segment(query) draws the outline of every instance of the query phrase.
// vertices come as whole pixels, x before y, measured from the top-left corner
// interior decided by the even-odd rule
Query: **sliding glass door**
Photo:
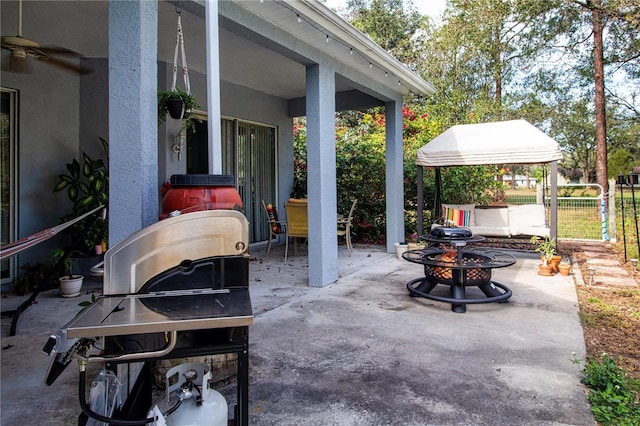
[[[276,171],[277,167],[277,154],[276,150],[277,132],[275,127],[245,121],[223,118],[221,122],[222,154],[222,173],[235,176],[236,187],[243,201],[243,211],[249,222],[249,235],[251,243],[265,241],[269,238],[268,220],[262,207],[261,200],[276,205],[277,183]],[[207,134],[206,120],[198,126],[195,134],[189,133],[187,139],[187,173],[208,173],[207,157],[208,159],[207,138],[202,136]]]

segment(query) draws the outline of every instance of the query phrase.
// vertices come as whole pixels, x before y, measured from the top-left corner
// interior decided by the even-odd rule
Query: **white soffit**
[[[412,94],[419,95],[428,95],[435,92],[434,87],[415,73],[322,3],[316,0],[280,0],[246,1],[239,0],[237,4],[254,14],[290,33],[297,38],[340,62],[344,63],[382,84],[405,96]]]

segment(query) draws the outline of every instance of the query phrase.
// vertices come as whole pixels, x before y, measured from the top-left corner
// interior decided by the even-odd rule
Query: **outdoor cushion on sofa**
[[[509,213],[509,226],[511,235],[525,235],[550,236],[550,230],[546,224],[545,207],[541,204],[528,204],[526,205],[514,205],[508,207]]]
[[[444,224],[452,223],[457,226],[471,227],[475,225],[474,212],[475,208],[475,204],[442,204]]]
[[[508,208],[504,207],[500,208],[477,208],[474,210],[475,222],[475,226],[470,228],[474,235],[505,237],[511,236],[509,222]]]

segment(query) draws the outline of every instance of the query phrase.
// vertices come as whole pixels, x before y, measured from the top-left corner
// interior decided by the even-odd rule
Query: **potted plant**
[[[67,174],[60,174],[59,179],[52,192],[66,190],[68,198],[72,203],[72,212],[61,218],[61,223],[71,220],[102,205],[106,207],[108,203],[108,191],[109,181],[107,164],[101,159],[95,159],[83,152],[82,164],[76,158],[66,164]],[[96,245],[101,245],[108,240],[108,220],[106,215],[100,218],[89,217],[69,227],[65,232],[74,241],[84,233],[81,243],[76,249],[78,254],[94,255]],[[108,143],[104,138],[99,138],[107,158],[108,158]]]
[[[55,278],[60,275],[60,271],[56,272],[54,271],[55,265],[52,261],[48,261],[32,264],[26,263],[21,265],[20,269],[22,272],[16,277],[14,290],[17,295],[21,296],[36,290],[38,289],[42,290],[56,287]]]
[[[569,275],[571,270],[571,266],[569,263],[561,262],[560,262],[558,266],[558,269],[561,275],[567,276]]]
[[[197,108],[200,108],[194,96],[176,87],[174,90],[158,92],[158,125],[162,124],[166,119],[167,114],[176,119],[184,119],[185,121],[182,127],[195,133],[195,123],[202,121],[190,113]]]
[[[550,239],[549,237],[541,238],[537,236],[533,236],[530,241],[533,244],[537,246],[534,251],[540,253],[542,262],[539,273],[541,275],[553,275],[554,273],[553,268],[550,264],[550,262],[553,257],[555,253],[556,245],[555,239]]]
[[[61,258],[65,269],[65,274],[59,278],[60,290],[62,297],[75,297],[80,295],[83,282],[83,275],[73,274],[72,270],[74,261],[74,258],[63,249],[55,249],[53,256],[59,261]]]

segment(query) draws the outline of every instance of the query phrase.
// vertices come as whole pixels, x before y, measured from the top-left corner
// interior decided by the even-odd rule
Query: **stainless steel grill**
[[[146,362],[169,358],[228,353],[238,353],[238,383],[236,425],[248,424],[248,327],[254,322],[248,286],[248,222],[240,212],[229,210],[209,210],[180,215],[163,220],[139,231],[112,247],[105,255],[103,296],[65,326],[45,347],[45,352],[54,354],[46,381],[51,384],[73,357],[85,362],[103,362],[115,369],[118,365],[141,361]],[[130,393],[131,400],[123,405],[133,408],[120,412],[121,418],[141,416],[133,407],[143,407],[144,414],[151,400],[149,385],[139,378],[135,380],[140,389]],[[102,355],[90,355],[90,350],[97,340],[101,340]],[[86,410],[81,401],[84,413],[92,417],[91,409]]]

